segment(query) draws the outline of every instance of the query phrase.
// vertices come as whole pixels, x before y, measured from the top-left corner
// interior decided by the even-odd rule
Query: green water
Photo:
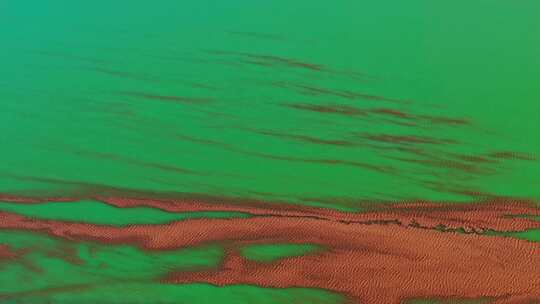
[[[540,242],[540,229],[531,229],[527,230],[518,232],[488,232],[487,235],[500,236],[510,237],[514,238],[527,240],[533,242]]]
[[[89,304],[102,302],[104,298],[111,299],[106,303],[125,303],[142,304],[149,303],[148,299],[152,299],[152,303],[178,303],[178,299],[182,299],[182,303],[260,303],[265,304],[288,303],[317,304],[339,303],[342,299],[338,295],[329,294],[319,290],[310,290],[301,288],[279,289],[266,289],[245,285],[238,285],[222,288],[204,284],[170,285],[151,283],[127,283],[119,286],[114,284],[101,285],[88,290],[73,292],[69,291],[52,295],[45,299],[41,296],[32,295],[19,297],[17,302],[6,301],[5,303],[41,304],[50,301],[57,303],[74,303]]]
[[[19,261],[2,265],[1,286],[0,297],[25,293],[62,287],[94,284],[99,285],[108,284],[112,282],[136,282],[140,280],[151,281],[167,274],[170,270],[195,269],[214,266],[222,259],[222,250],[218,247],[210,247],[158,253],[143,252],[130,246],[107,246],[89,243],[76,244],[64,242],[49,238],[25,233],[1,232],[0,236],[5,244],[11,245],[14,251],[20,248],[33,248],[32,252],[26,255]],[[21,279],[25,280],[26,284],[21,284]]]
[[[200,212],[170,213],[157,209],[141,207],[131,208],[117,208],[101,202],[93,201],[79,201],[70,203],[60,202],[50,202],[43,204],[23,204],[0,202],[0,211],[7,211],[34,218],[78,222],[92,223],[106,225],[123,226],[137,224],[161,224],[179,220],[203,218],[238,218],[247,217],[247,215],[239,212]]]
[[[242,248],[242,255],[247,258],[250,259],[263,262],[268,262],[277,260],[284,257],[301,256],[309,253],[319,249],[318,246],[310,244],[264,244],[262,245],[253,245]]]
[[[328,206],[357,205],[363,200],[425,199],[466,201],[472,198],[461,193],[468,191],[539,199],[540,195],[536,182],[540,167],[537,162],[517,159],[475,164],[475,170],[468,171],[467,162],[456,158],[454,154],[475,157],[506,150],[534,157],[540,149],[540,138],[534,131],[540,114],[535,74],[539,66],[537,33],[540,23],[533,15],[540,5],[530,1],[518,4],[506,1],[457,1],[445,4],[416,0],[403,3],[384,1],[353,2],[337,1],[330,10],[327,3],[308,1],[260,3],[233,1],[219,4],[212,1],[142,3],[97,1],[85,4],[66,1],[4,1],[0,15],[3,40],[1,52],[0,105],[1,143],[4,162],[0,163],[0,190],[12,192],[65,195],[82,187],[112,187],[153,191],[182,192],[259,198]],[[365,110],[387,108],[418,115],[466,119],[470,125],[447,125],[425,121],[414,127],[392,123],[400,119],[374,114],[365,117],[303,111],[283,105],[342,105]],[[405,146],[365,141],[365,134],[413,135],[454,141],[443,145],[408,144],[423,150],[425,157],[394,149]],[[411,102],[401,103],[302,92],[298,85],[381,96]],[[274,62],[268,67],[263,59],[244,55],[283,57],[321,65],[327,70],[320,71]],[[152,99],[148,96],[173,96],[195,99],[190,102]],[[315,143],[304,138],[349,142],[348,146]],[[352,164],[360,163],[384,167],[392,174]],[[435,158],[443,158],[442,165],[432,165]],[[450,166],[452,160],[464,166]],[[282,88],[271,83],[289,84]],[[334,165],[324,160],[341,161]],[[424,163],[403,160],[418,159]]]
[[[0,210],[46,219],[90,222],[109,225],[154,224],[200,217],[237,217],[243,214],[202,212],[171,214],[150,208],[117,209],[88,199],[95,195],[117,192],[168,196],[198,194],[285,202],[359,211],[366,202],[422,199],[465,203],[488,195],[509,196],[540,201],[539,132],[540,111],[538,78],[540,45],[540,2],[491,0],[438,2],[425,0],[397,1],[232,1],[46,1],[0,1],[0,192],[31,196],[75,196],[84,199],[76,204],[18,205],[0,202]],[[211,266],[219,262],[222,249],[213,247],[150,255],[128,247],[100,247],[101,258],[85,258],[87,244],[70,244],[89,266],[73,265],[37,252],[30,262],[46,273],[31,272],[32,265],[0,264],[0,296],[23,292],[5,301],[72,303],[94,303],[104,297],[115,303],[181,298],[188,303],[291,303],[333,303],[340,299],[326,292],[300,289],[276,290],[242,286],[222,288],[205,285],[161,286],[148,278],[168,273],[172,261],[179,267]],[[27,244],[53,249],[59,241],[2,231],[0,243],[17,247]],[[297,254],[297,249],[267,247],[247,253],[270,259]],[[67,281],[92,286],[82,291],[39,292]],[[114,263],[116,267],[96,270],[96,262]],[[515,236],[538,240],[537,232],[525,232]],[[136,276],[140,269],[147,274],[141,282]]]

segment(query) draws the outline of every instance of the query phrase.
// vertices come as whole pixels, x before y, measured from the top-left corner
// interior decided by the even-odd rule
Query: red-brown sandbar
[[[193,219],[161,225],[135,225],[121,228],[117,227],[32,219],[11,213],[0,213],[0,228],[36,231],[71,240],[87,240],[117,244],[132,244],[147,250],[167,250],[213,243],[221,244],[227,248],[227,255],[221,266],[211,271],[172,273],[163,280],[170,283],[206,282],[217,285],[246,284],[277,288],[298,287],[319,288],[345,294],[353,303],[399,303],[404,300],[415,298],[490,298],[496,303],[529,303],[540,300],[540,244],[516,239],[475,234],[461,234],[438,231],[427,227],[442,222],[454,225],[473,224],[513,227],[502,215],[515,212],[529,212],[532,207],[516,207],[493,204],[475,208],[471,206],[434,206],[419,203],[396,207],[387,207],[388,213],[371,212],[362,222],[335,219],[342,213],[331,211],[324,218],[318,215],[306,216],[279,214],[260,215],[250,218],[218,219]],[[261,263],[247,260],[238,254],[239,247],[257,243],[306,243],[318,245],[325,249],[301,256],[284,258],[277,261]],[[393,217],[397,218],[414,219],[414,222],[380,222]],[[511,218],[516,222],[529,221],[522,218]],[[491,221],[490,216],[502,217]],[[520,228],[528,225],[516,224]]]

